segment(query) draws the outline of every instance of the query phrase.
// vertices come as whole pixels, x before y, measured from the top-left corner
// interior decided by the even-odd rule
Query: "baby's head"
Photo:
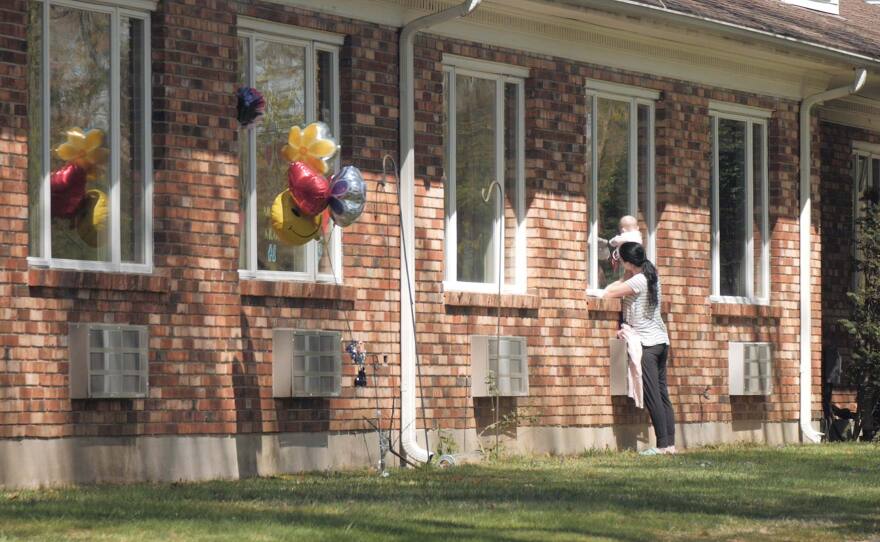
[[[621,233],[625,232],[638,231],[638,223],[636,218],[630,215],[626,215],[620,218],[619,225]]]

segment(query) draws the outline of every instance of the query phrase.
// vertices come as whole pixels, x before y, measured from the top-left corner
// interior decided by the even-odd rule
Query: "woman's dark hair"
[[[619,249],[619,254],[624,261],[640,268],[647,280],[648,284],[649,304],[652,309],[657,305],[659,300],[658,289],[658,276],[656,268],[646,257],[645,251],[641,244],[633,242],[626,242],[621,245]]]

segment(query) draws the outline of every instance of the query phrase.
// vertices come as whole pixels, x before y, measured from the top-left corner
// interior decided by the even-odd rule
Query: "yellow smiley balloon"
[[[106,225],[108,214],[108,199],[106,195],[103,191],[96,189],[87,190],[83,203],[76,220],[76,226],[77,232],[81,239],[87,244],[92,247],[97,247],[106,229]]]
[[[290,191],[286,190],[276,196],[271,208],[270,217],[271,226],[282,243],[295,246],[301,246],[313,239],[317,239],[321,233],[322,215],[313,216],[306,216],[296,210]]]

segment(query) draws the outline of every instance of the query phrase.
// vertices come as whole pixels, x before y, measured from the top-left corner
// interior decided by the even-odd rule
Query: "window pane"
[[[719,119],[718,124],[719,225],[720,295],[741,296],[746,295],[746,253],[745,233],[746,227],[746,184],[745,137],[746,123],[728,119]]]
[[[317,51],[317,76],[316,80],[318,108],[318,119],[329,126],[334,137],[339,140],[338,128],[335,124],[335,117],[334,110],[335,102],[333,98],[333,53],[326,51]],[[317,251],[318,272],[322,274],[330,274],[334,272],[332,259],[332,242],[338,242],[339,229],[335,229],[331,234],[331,242],[326,245],[319,240],[310,243]],[[338,169],[339,158],[337,155],[330,171]]]
[[[256,61],[254,86],[262,92],[266,102],[264,121],[256,127],[257,167],[256,189],[257,195],[257,249],[258,269],[263,270],[306,272],[305,247],[293,247],[278,243],[277,237],[270,224],[271,207],[277,195],[287,188],[287,162],[279,152],[286,141],[291,125],[305,125],[305,48],[297,46],[254,39]]]
[[[644,105],[638,105],[638,130],[637,134],[638,142],[637,168],[638,172],[638,209],[637,216],[643,241],[647,249],[648,244],[649,222],[649,210],[651,151],[651,107]]]
[[[43,176],[43,127],[42,116],[44,109],[42,101],[44,94],[42,86],[42,16],[43,4],[39,2],[29,2],[28,34],[27,38],[28,48],[28,149],[29,255],[42,258],[42,212],[41,199]]]
[[[588,215],[588,219],[591,223],[593,219],[595,210],[592,203],[593,177],[593,170],[594,166],[593,153],[594,126],[595,122],[593,109],[594,97],[587,94],[586,101],[586,116],[585,145],[586,152],[585,159],[585,174],[584,195],[587,203]],[[588,284],[591,287],[599,282],[597,278],[590,276],[592,267],[589,260],[590,257],[588,252],[587,276]]]
[[[142,20],[123,17],[121,21],[121,33],[120,56],[121,63],[120,104],[121,171],[120,182],[121,206],[120,210],[121,232],[121,261],[141,263],[145,263],[145,219],[146,203],[144,160],[144,90],[146,86],[144,79],[144,24]]]
[[[251,130],[239,131],[240,155],[239,175],[240,201],[240,229],[241,235],[240,242],[239,269],[249,269],[248,262],[248,255],[251,224],[247,217],[248,204],[251,190],[250,185],[250,138],[254,136]],[[249,74],[250,70],[249,57],[250,40],[246,38],[238,38],[238,64],[240,68],[239,79],[239,86],[250,86]]]
[[[460,75],[456,77],[456,188],[457,262],[457,280],[468,282],[495,282],[497,248],[493,242],[495,217],[497,213],[498,190],[494,190],[488,202],[483,201],[481,192],[496,179],[496,81]]]
[[[629,146],[630,102],[598,98],[597,117],[598,159],[598,237],[606,241],[619,233],[618,223],[621,217],[629,213]],[[603,250],[604,244],[599,244],[599,288],[603,288],[621,276],[624,268],[619,265],[616,273],[612,268],[608,250]]]
[[[519,188],[519,142],[522,136],[519,132],[519,85],[511,83],[506,83],[504,97],[504,148],[505,166],[504,177],[505,181],[504,216],[503,220],[504,230],[504,283],[510,285],[516,285],[516,234],[518,225],[522,219],[521,213],[518,208]]]
[[[760,124],[753,124],[753,218],[753,236],[754,296],[763,297],[767,294],[764,290],[765,279],[763,272],[763,249],[764,239],[763,232],[765,221],[766,204],[763,197],[764,177],[763,151],[764,145],[764,127]]]
[[[82,169],[70,174],[72,166],[68,166],[69,186],[82,186],[80,179],[85,178],[85,196],[76,196],[76,190],[59,191],[52,203],[52,256],[56,258],[110,261],[109,232],[110,217],[108,168],[109,164],[110,70],[110,15],[52,5],[50,9],[50,30],[53,35],[65,38],[52,40],[50,50],[50,145],[53,150],[69,142],[67,158],[62,159],[57,152],[52,151],[51,170],[60,172],[68,162],[75,162]],[[103,130],[103,138],[86,139],[68,134],[76,129],[79,134],[95,129]],[[72,214],[68,212],[71,201],[82,199]]]

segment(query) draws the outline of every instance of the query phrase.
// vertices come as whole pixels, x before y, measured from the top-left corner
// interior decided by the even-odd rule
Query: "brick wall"
[[[399,232],[396,188],[392,175],[383,185],[382,156],[396,157],[398,146],[397,30],[271,3],[163,0],[152,17],[155,277],[130,277],[27,269],[26,103],[24,22],[26,2],[20,0],[0,9],[0,118],[0,195],[3,199],[0,271],[0,347],[0,437],[362,430],[379,403],[388,413],[398,389]],[[528,297],[503,299],[501,333],[528,337],[531,397],[518,400],[544,425],[595,426],[647,421],[647,415],[608,393],[607,341],[614,333],[619,303],[585,298],[587,227],[584,156],[585,78],[604,79],[663,91],[657,106],[657,249],[673,352],[668,376],[678,421],[791,420],[798,416],[797,104],[503,49],[421,35],[416,40],[417,147],[416,220],[418,335],[428,425],[446,428],[481,427],[486,404],[469,398],[469,335],[495,333],[497,319],[492,296],[443,294],[442,82],[440,64],[443,52],[529,67],[525,85],[528,258]],[[342,162],[358,165],[368,180],[369,204],[362,218],[344,231],[344,287],[241,281],[238,277],[238,142],[233,93],[237,85],[235,10],[242,15],[346,35],[341,55]],[[744,308],[710,304],[710,167],[709,98],[774,109],[770,137],[772,303],[770,308]],[[150,397],[145,400],[72,400],[68,398],[67,321],[145,324],[150,325]],[[364,340],[378,365],[376,386],[353,388],[354,367],[346,363],[341,398],[274,400],[271,395],[271,332],[274,327],[329,329]],[[771,341],[775,349],[774,393],[770,398],[730,399],[726,393],[728,340]],[[814,366],[818,368],[821,295],[814,306],[816,333]],[[818,283],[819,242],[816,238],[814,282]]]

